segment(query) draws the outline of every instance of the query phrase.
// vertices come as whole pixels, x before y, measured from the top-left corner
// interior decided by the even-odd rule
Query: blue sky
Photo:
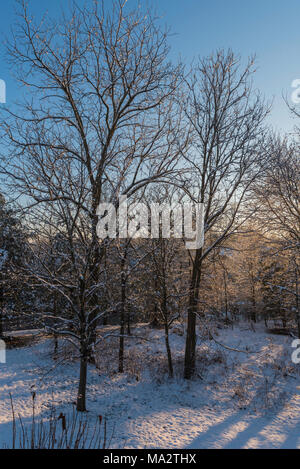
[[[300,12],[300,0],[156,0],[141,0],[142,5],[153,6],[159,14],[163,16],[163,21],[170,26],[174,34],[171,39],[172,53],[174,57],[180,55],[183,61],[189,63],[196,55],[205,55],[217,48],[226,48],[230,47],[245,58],[252,54],[256,53],[258,69],[255,78],[255,85],[270,99],[274,98],[273,110],[269,120],[276,129],[291,132],[295,122],[290,116],[282,97],[282,93],[292,94],[291,82],[295,79],[300,78],[300,30],[299,26]],[[20,94],[16,84],[10,77],[10,71],[5,61],[3,41],[0,42],[0,78],[5,80],[7,84],[7,106]],[[48,10],[51,15],[58,15],[61,5],[67,7],[69,0],[29,0],[29,6],[34,15],[38,16]],[[0,26],[2,34],[8,35],[16,20],[14,14],[16,4],[14,0],[5,1],[1,0]],[[134,5],[136,0],[128,0],[129,5]],[[83,4],[85,0],[77,0],[77,4]]]

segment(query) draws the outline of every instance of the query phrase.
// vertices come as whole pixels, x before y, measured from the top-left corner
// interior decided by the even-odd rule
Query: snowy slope
[[[178,334],[179,328],[174,328],[171,338],[176,375],[172,382],[167,376],[163,332],[141,326],[134,331],[134,335],[146,337],[147,341],[136,339],[127,339],[126,372],[121,376],[115,372],[117,365],[117,338],[100,347],[98,369],[90,365],[88,381],[88,417],[92,422],[98,414],[107,417],[109,434],[114,430],[112,447],[145,448],[300,448],[300,365],[294,365],[291,361],[291,337],[268,335],[260,324],[253,333],[245,323],[233,328],[218,330],[217,341],[231,348],[248,351],[244,353],[229,350],[212,341],[198,340],[198,376],[195,380],[188,382],[181,379],[184,347],[184,337]],[[25,424],[29,424],[31,419],[31,391],[35,390],[37,394],[37,415],[46,416],[53,402],[59,412],[71,412],[76,395],[78,375],[78,362],[70,357],[70,350],[65,345],[62,357],[55,363],[51,355],[53,346],[51,340],[46,339],[30,347],[8,350],[6,365],[0,364],[0,448],[11,443],[11,415],[9,393],[13,396],[15,412],[20,413]]]

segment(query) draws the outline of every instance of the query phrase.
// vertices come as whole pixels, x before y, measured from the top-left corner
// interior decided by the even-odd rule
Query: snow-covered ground
[[[111,338],[98,349],[98,368],[90,365],[88,380],[88,418],[92,423],[98,415],[107,416],[109,436],[114,429],[111,447],[122,448],[300,448],[300,365],[294,365],[291,360],[291,337],[266,334],[262,325],[256,326],[255,332],[245,323],[231,328],[214,330],[217,341],[231,348],[247,351],[245,353],[224,349],[221,344],[198,337],[197,378],[191,381],[184,381],[181,377],[183,363],[184,343],[181,326],[176,325],[171,334],[175,373],[174,380],[169,380],[167,373],[163,331],[141,326],[132,331],[134,336],[142,336],[148,340],[126,339],[126,372],[122,375],[117,374],[117,339]],[[31,392],[36,391],[36,415],[46,416],[53,403],[59,412],[71,413],[76,395],[78,376],[78,361],[70,359],[71,352],[68,346],[62,344],[59,357],[55,362],[52,355],[53,343],[51,339],[43,339],[29,347],[7,350],[7,364],[0,364],[0,447],[11,445],[12,423],[9,392],[12,394],[16,414],[20,414],[25,425],[30,424],[32,408]]]

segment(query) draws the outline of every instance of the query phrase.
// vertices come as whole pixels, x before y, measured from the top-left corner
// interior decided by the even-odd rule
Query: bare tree
[[[204,246],[191,254],[192,262],[185,357],[184,377],[190,379],[195,372],[196,316],[199,295],[202,263],[209,253],[236,231],[246,217],[241,216],[240,211],[251,184],[261,170],[258,161],[264,159],[261,142],[264,134],[262,127],[263,121],[267,113],[267,109],[261,97],[252,91],[251,76],[254,70],[252,59],[243,69],[239,59],[231,52],[218,51],[211,56],[200,61],[194,67],[186,83],[185,117],[191,132],[191,148],[183,154],[187,164],[191,169],[191,179],[185,183],[185,190],[192,201],[204,204],[205,212],[204,220],[206,241]]]
[[[115,1],[109,10],[102,3],[81,9],[74,4],[72,11],[58,20],[52,21],[46,17],[39,23],[30,16],[24,1],[21,5],[20,22],[8,49],[11,64],[17,72],[17,79],[28,91],[28,99],[23,101],[16,112],[8,111],[1,124],[4,141],[10,149],[11,158],[4,155],[3,173],[10,188],[21,196],[20,203],[31,218],[30,223],[34,226],[36,241],[41,247],[49,236],[49,212],[56,225],[51,226],[51,236],[55,229],[64,237],[68,252],[68,275],[62,274],[55,277],[48,271],[42,275],[30,266],[28,271],[54,292],[58,290],[68,303],[75,318],[76,333],[60,326],[58,333],[67,333],[70,339],[80,344],[80,380],[77,404],[78,411],[84,411],[86,407],[85,399],[87,360],[96,341],[96,325],[103,312],[101,308],[101,296],[103,292],[103,259],[108,243],[97,238],[97,207],[102,201],[111,202],[118,206],[118,196],[123,194],[129,197],[151,182],[165,181],[174,171],[180,151],[178,141],[184,141],[179,125],[181,116],[175,115],[173,98],[181,73],[181,67],[168,64],[167,32],[161,31],[153,17],[140,10],[128,11],[125,2]],[[42,255],[38,255],[37,265],[42,262]]]
[[[183,296],[185,299],[185,294],[180,287],[182,287],[182,276],[184,272],[180,270],[181,261],[184,256],[184,248],[182,244],[179,240],[171,239],[164,239],[160,238],[152,241],[153,249],[151,256],[152,274],[155,280],[155,287],[153,293],[156,301],[160,323],[164,326],[165,343],[168,363],[169,375],[172,379],[174,373],[172,355],[169,337],[169,331],[172,324],[180,318],[181,311],[180,308],[180,301]]]

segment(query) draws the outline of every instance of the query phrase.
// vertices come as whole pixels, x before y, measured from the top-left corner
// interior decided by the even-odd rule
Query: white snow
[[[134,335],[147,337],[147,341],[136,339],[126,339],[126,372],[122,375],[117,374],[117,339],[113,338],[99,349],[99,363],[98,370],[90,364],[88,379],[88,419],[93,420],[98,414],[108,418],[108,434],[115,427],[111,447],[120,448],[300,448],[300,365],[294,365],[291,360],[293,338],[265,333],[262,325],[256,326],[256,332],[251,331],[246,323],[235,327],[215,331],[217,341],[227,346],[250,352],[242,353],[226,350],[214,342],[198,338],[198,373],[201,377],[191,381],[184,381],[181,377],[184,348],[184,338],[180,333],[180,326],[175,326],[171,338],[176,376],[172,381],[167,376],[163,331],[150,329],[144,325],[133,330]],[[29,347],[7,350],[7,364],[0,364],[0,447],[10,445],[12,428],[9,392],[13,396],[15,412],[20,414],[26,426],[31,420],[31,391],[35,390],[37,394],[37,415],[45,416],[54,402],[58,412],[71,412],[76,395],[79,368],[76,359],[69,359],[70,353],[69,346],[64,346],[64,355],[55,363],[51,355],[53,344],[50,339],[45,339]],[[113,333],[117,328],[111,327]]]

